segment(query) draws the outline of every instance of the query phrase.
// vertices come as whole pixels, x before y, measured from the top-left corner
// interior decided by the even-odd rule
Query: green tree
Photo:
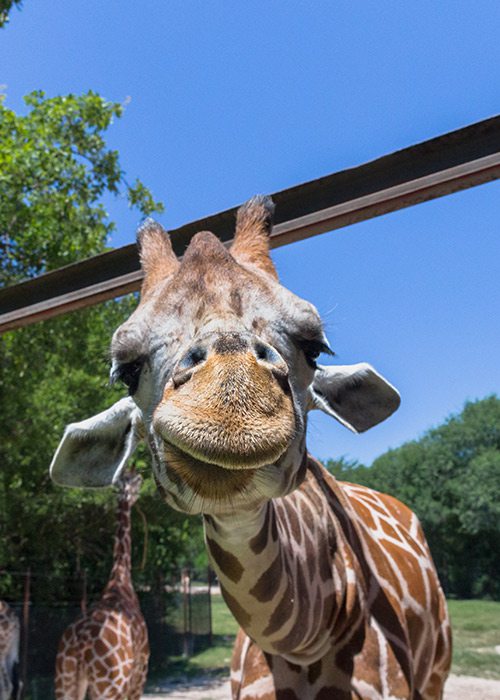
[[[70,95],[46,98],[42,91],[30,93],[25,99],[28,110],[27,115],[18,115],[0,103],[0,237],[0,286],[10,284],[22,278],[39,274],[102,251],[115,225],[108,217],[102,202],[103,193],[126,196],[130,204],[144,215],[163,210],[163,205],[155,200],[139,179],[132,185],[127,184],[119,162],[119,152],[107,148],[103,135],[114,118],[119,118],[124,110],[121,104],[106,101],[93,91],[81,96]]]
[[[116,499],[111,491],[89,492],[57,488],[49,480],[48,466],[66,423],[97,413],[125,393],[123,388],[108,386],[108,347],[113,330],[129,315],[137,300],[131,296],[5,334],[0,339],[0,395],[2,411],[0,430],[0,595],[20,596],[22,579],[6,573],[33,569],[33,594],[35,599],[65,599],[78,595],[80,583],[73,581],[74,575],[87,568],[92,593],[99,591],[107,577],[111,563],[112,537]],[[109,193],[125,198],[143,216],[163,208],[139,180],[128,186],[116,152],[107,148],[104,135],[113,120],[122,115],[122,107],[90,92],[85,95],[47,98],[39,91],[26,97],[27,113],[19,116],[0,103],[0,287],[103,251],[114,224],[108,217],[101,198]],[[141,563],[146,523],[149,536],[148,559],[138,577],[150,582],[155,571],[168,572],[175,560],[196,556],[202,540],[198,521],[189,521],[164,507],[148,478],[134,520],[134,562]],[[144,457],[138,459],[139,466],[146,464]]]
[[[355,460],[349,460],[346,456],[342,456],[335,459],[328,459],[324,464],[328,471],[337,479],[343,481],[359,483],[363,483],[363,476],[367,469],[366,467]]]

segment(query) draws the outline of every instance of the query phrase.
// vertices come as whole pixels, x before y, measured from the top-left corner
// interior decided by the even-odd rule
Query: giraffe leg
[[[118,688],[114,687],[108,687],[104,690],[100,690],[95,687],[93,688],[89,686],[89,694],[90,700],[129,700],[129,694],[126,689],[122,687]]]
[[[257,645],[240,629],[238,633],[233,652],[231,666],[231,688],[233,700],[276,700],[276,691],[272,671],[263,653]]]
[[[110,675],[101,677],[98,679],[95,678],[90,680],[88,689],[90,700],[129,700],[130,696],[130,673],[118,673],[116,666],[111,669]]]
[[[4,632],[4,639],[0,641],[4,643],[2,650],[2,657],[0,660],[0,700],[4,698],[16,700],[19,696],[18,656],[19,644],[19,625],[16,618],[9,618],[6,620],[7,624],[7,628]]]
[[[12,695],[13,700],[17,700],[21,697],[22,683],[19,677],[19,667],[17,661],[12,667],[12,682],[13,686]]]
[[[12,684],[7,670],[4,664],[0,662],[0,700],[3,700],[3,698],[9,698],[11,694]]]
[[[81,665],[81,660],[75,651],[66,647],[65,643],[67,640],[63,635],[56,659],[55,682],[55,694],[56,700],[84,700],[87,687],[87,681]]]
[[[84,700],[88,685],[86,679],[80,675],[65,672],[63,675],[56,675],[55,684],[55,694],[56,700]]]
[[[425,689],[421,694],[422,700],[442,700],[444,692],[444,683],[446,676],[440,673],[433,673],[430,678],[428,683]]]
[[[130,685],[129,696],[128,700],[140,700],[146,682],[149,654],[140,654],[140,655],[135,664],[133,675]]]
[[[129,700],[131,687],[132,675],[132,660],[133,651],[124,644],[116,653],[110,653],[103,658],[95,658],[88,664],[89,674],[89,695],[91,700]]]

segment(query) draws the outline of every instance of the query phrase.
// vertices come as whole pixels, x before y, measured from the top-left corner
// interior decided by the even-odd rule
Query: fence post
[[[82,586],[80,606],[82,614],[86,614],[87,610],[87,569],[84,569],[82,573]]]
[[[183,599],[183,656],[187,658],[190,656],[190,634],[191,630],[190,599],[190,572],[188,568],[183,568],[181,576],[181,583]]]
[[[208,622],[209,626],[208,637],[208,645],[211,647],[213,643],[212,632],[212,597],[211,599],[212,591],[212,570],[209,564],[207,567],[207,577],[208,599]]]
[[[29,630],[30,587],[31,581],[31,570],[28,568],[25,575],[24,593],[23,600],[23,625],[22,644],[21,667],[21,691],[20,696],[21,700],[25,697],[27,685],[27,665]]]

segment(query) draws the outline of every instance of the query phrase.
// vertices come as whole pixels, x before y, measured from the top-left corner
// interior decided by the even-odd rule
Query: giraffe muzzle
[[[274,463],[285,451],[293,438],[295,430],[295,416],[288,378],[288,369],[286,363],[276,350],[260,340],[234,333],[228,333],[202,338],[187,351],[179,362],[166,386],[162,399],[153,417],[153,428],[161,438],[194,458],[230,469],[242,469],[255,468]]]

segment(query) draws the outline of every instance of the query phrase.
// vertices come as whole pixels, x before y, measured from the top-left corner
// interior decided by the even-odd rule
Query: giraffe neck
[[[269,501],[252,510],[232,516],[203,516],[209,558],[219,578],[225,600],[243,629],[264,651],[282,656],[294,663],[312,663],[322,657],[331,646],[332,627],[346,603],[347,589],[352,577],[337,535],[338,527],[319,485],[309,472],[304,485],[286,497]]]
[[[119,498],[117,513],[117,522],[114,539],[113,558],[113,565],[106,589],[107,590],[117,586],[132,588],[131,571],[131,507],[127,498]]]

